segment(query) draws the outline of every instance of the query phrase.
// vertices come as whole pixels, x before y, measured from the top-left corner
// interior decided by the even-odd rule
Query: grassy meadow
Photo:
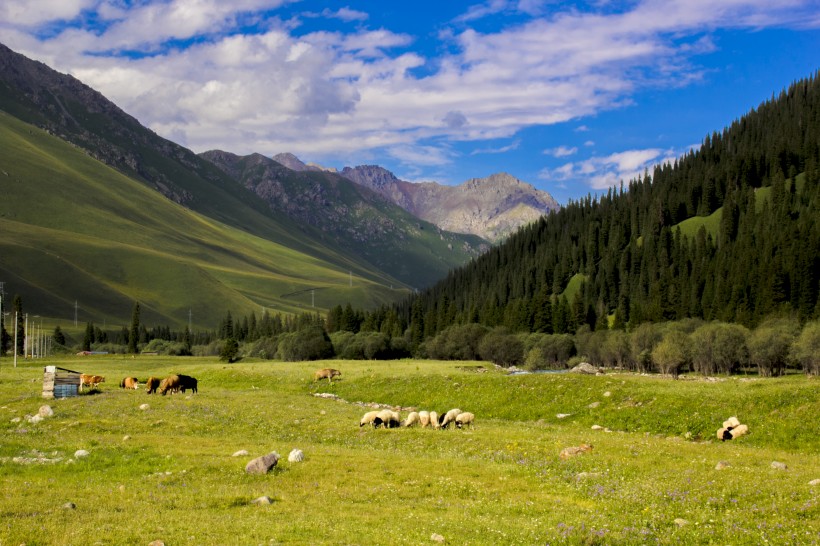
[[[507,375],[485,363],[420,361],[340,361],[293,363],[245,360],[234,364],[196,358],[98,356],[22,362],[15,369],[7,357],[0,362],[0,545],[75,544],[146,544],[158,539],[167,544],[436,544],[441,536],[446,544],[810,544],[820,542],[820,486],[808,483],[820,478],[819,380],[800,376],[766,379],[751,377],[677,380],[618,373],[595,376],[563,374]],[[359,419],[371,402],[416,408],[443,412],[455,406],[476,414],[475,428],[462,430],[359,428]],[[62,401],[41,398],[44,364],[106,376],[106,382],[92,392]],[[199,378],[199,393],[161,396],[119,389],[119,381],[128,374],[144,379],[179,372]],[[732,414],[751,427],[749,435],[730,442],[714,441],[715,430]],[[243,469],[249,460],[275,450],[281,462],[267,475],[247,475]],[[344,375],[332,384],[312,382],[313,370],[327,366],[338,368]],[[558,457],[562,448],[590,443],[594,449],[565,461]],[[49,403],[55,414],[36,424],[25,420]],[[291,464],[286,458],[294,447],[305,451],[305,461]],[[251,503],[263,495],[273,499],[269,506]],[[89,451],[87,458],[73,456],[80,448]],[[332,393],[339,399],[316,397],[315,393]],[[786,470],[771,468],[774,461],[785,463]],[[248,456],[232,457],[237,450],[248,450]]]

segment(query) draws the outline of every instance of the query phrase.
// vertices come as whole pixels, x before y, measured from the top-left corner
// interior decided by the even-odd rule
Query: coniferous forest
[[[817,319],[820,245],[820,82],[816,76],[797,83],[719,133],[706,136],[700,149],[603,195],[578,201],[526,228],[466,266],[452,272],[444,281],[413,297],[398,308],[400,317],[429,336],[455,323],[475,322],[488,326],[504,325],[515,331],[566,333],[586,323],[591,329],[634,327],[645,322],[673,321],[691,317],[732,322],[752,327],[775,313],[796,313],[801,320]],[[571,299],[562,296],[573,276],[583,281]]]

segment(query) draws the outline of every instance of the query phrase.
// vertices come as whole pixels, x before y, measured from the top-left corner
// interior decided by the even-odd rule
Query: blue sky
[[[503,171],[552,194],[561,204],[627,181],[656,164],[679,156],[793,82],[820,70],[820,0],[666,0],[564,2],[545,0],[323,2],[274,0],[6,0],[0,6],[0,43],[83,80],[158,133],[198,152],[216,148],[239,154],[292,152],[305,161],[338,168],[363,164],[380,164],[406,180],[453,184]]]

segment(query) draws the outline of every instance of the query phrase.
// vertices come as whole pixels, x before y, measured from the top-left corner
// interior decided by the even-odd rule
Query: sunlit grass
[[[450,544],[631,544],[647,542],[666,544],[802,544],[820,540],[820,488],[808,484],[819,477],[817,421],[803,419],[820,404],[816,381],[802,377],[755,381],[674,381],[628,375],[581,377],[566,374],[506,376],[487,364],[419,361],[294,363],[245,362],[229,365],[214,360],[158,358],[99,358],[56,361],[57,365],[108,376],[97,394],[46,402],[40,397],[43,361],[11,369],[7,358],[0,365],[0,544],[145,544],[158,538],[173,544],[427,544],[436,533]],[[477,413],[473,430],[377,429],[357,426],[366,409],[356,402],[389,404],[441,412],[455,406]],[[176,371],[199,377],[200,394],[161,396],[116,388],[124,375],[165,375]],[[733,442],[714,442],[710,437],[723,419],[735,414],[751,426],[751,435]],[[251,458],[275,451],[282,457],[278,466],[264,477],[244,474],[244,466]],[[312,371],[327,364],[342,370],[341,380],[313,383]],[[56,415],[36,424],[11,419],[33,414],[48,402]],[[594,450],[566,461],[557,458],[561,448],[591,443]],[[780,426],[793,436],[802,427],[815,438],[802,444],[770,431]],[[287,463],[287,454],[296,447],[307,455],[302,463]],[[14,457],[60,459],[46,464],[14,462]],[[265,494],[274,500],[270,506],[254,506],[251,501]],[[769,467],[775,459],[789,466],[785,471]],[[315,393],[335,393],[341,400],[316,397]],[[90,451],[87,458],[73,458],[78,448]],[[612,430],[590,430],[593,422]],[[231,457],[242,448],[250,455]],[[730,467],[715,470],[721,460]]]

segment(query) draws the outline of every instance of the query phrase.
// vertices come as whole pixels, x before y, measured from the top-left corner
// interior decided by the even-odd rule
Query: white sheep
[[[433,411],[429,412],[430,422],[430,423],[434,429],[438,429],[439,427],[438,415],[436,411]]]
[[[474,421],[475,417],[473,413],[469,412],[462,412],[455,417],[455,421],[457,428],[461,428],[466,426],[471,427]]]
[[[419,414],[419,420],[421,428],[425,428],[430,425],[430,413],[427,411],[421,411],[417,413]]]
[[[379,411],[373,422],[375,428],[381,425],[385,428],[397,428],[400,424],[400,417],[398,413],[388,409]]]
[[[439,422],[440,428],[446,428],[450,423],[454,422],[457,416],[463,412],[459,409],[455,408],[450,410],[445,414],[439,417]]]
[[[728,419],[723,423],[723,427],[728,429],[730,428],[732,429],[737,427],[741,424],[737,418],[733,416]]]
[[[420,424],[420,416],[418,412],[410,412],[407,417],[402,423],[402,427],[410,427],[416,424]]]
[[[377,411],[371,411],[364,414],[360,421],[360,428],[366,424],[370,424],[375,426],[374,421],[377,416],[379,412]]]
[[[734,439],[744,435],[748,433],[748,426],[744,424],[740,424],[732,429],[730,433],[733,440]]]

